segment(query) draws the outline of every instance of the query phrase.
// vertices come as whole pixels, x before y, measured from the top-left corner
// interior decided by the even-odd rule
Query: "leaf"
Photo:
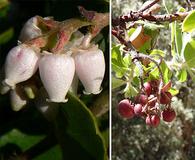
[[[137,95],[138,93],[137,89],[129,83],[127,83],[125,89],[124,90],[125,98],[133,97]]]
[[[37,155],[34,159],[33,157],[33,160],[54,160],[54,159],[58,160],[62,160],[63,159],[62,156],[61,149],[59,145],[55,145],[57,146],[54,146],[48,150],[38,156]]]
[[[171,88],[169,91],[173,97],[174,96],[177,95],[179,92],[180,91],[174,88]]]
[[[32,146],[39,142],[40,140],[44,138],[44,135],[29,135],[24,133],[17,129],[12,129],[12,130],[5,134],[6,135],[1,136],[0,141],[0,149],[8,144],[13,144],[17,146],[23,151],[28,149]]]
[[[0,34],[0,44],[3,44],[8,42],[13,36],[14,32],[13,28],[10,28],[4,32]]]
[[[120,51],[121,46],[119,45],[117,45],[113,47],[112,50],[112,70],[115,72],[116,76],[116,77],[120,78],[124,76],[125,73],[129,71],[129,66],[131,62],[131,60],[129,56],[128,55],[123,58],[123,56],[121,54],[121,49]]]
[[[108,160],[107,156],[105,144],[104,140],[98,128],[97,122],[96,122],[95,118],[89,109],[75,96],[69,93],[67,97],[69,98],[68,103],[62,104],[60,104],[60,105],[59,113],[56,119],[56,127],[57,132],[56,132],[59,142],[61,145],[63,152],[64,155],[64,159],[82,159],[89,160],[93,159],[100,160]]]
[[[188,67],[193,68],[195,68],[195,62],[194,64],[195,58],[195,40],[191,40],[191,41],[187,43],[184,49],[184,56],[186,63],[188,66]]]
[[[177,23],[179,22],[175,22],[175,36],[176,50],[179,55],[181,55],[182,45],[182,33],[181,26]]]
[[[166,83],[168,83],[172,75],[172,73],[166,63],[163,61],[160,66],[161,69],[163,74],[165,84]]]
[[[126,82],[120,79],[118,79],[114,77],[112,77],[112,89],[115,89],[125,84]]]
[[[150,55],[159,55],[163,57],[165,57],[165,55],[164,51],[157,49],[155,49],[151,51]]]
[[[176,46],[175,41],[175,33],[176,27],[176,23],[172,22],[171,25],[171,53],[173,57],[174,57],[176,53],[176,49],[175,44]]]
[[[181,82],[185,82],[187,79],[187,71],[185,69],[181,69],[183,70],[179,71],[177,76],[179,81]]]
[[[195,10],[193,10],[193,12],[192,10],[184,20],[182,24],[182,32],[192,32],[195,28]]]

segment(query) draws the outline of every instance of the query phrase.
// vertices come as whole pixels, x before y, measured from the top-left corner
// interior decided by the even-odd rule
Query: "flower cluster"
[[[4,94],[10,91],[10,97],[13,110],[17,111],[27,104],[28,99],[34,99],[39,92],[47,92],[44,100],[46,103],[53,102],[59,103],[60,102],[67,102],[66,95],[69,90],[77,92],[78,80],[79,79],[83,85],[85,94],[97,94],[101,92],[101,84],[103,80],[105,71],[105,62],[103,52],[98,47],[98,45],[91,43],[91,40],[94,36],[89,32],[85,35],[78,31],[78,28],[89,25],[90,23],[80,21],[76,19],[72,19],[62,22],[55,21],[50,17],[43,18],[39,16],[36,16],[29,19],[25,24],[21,31],[19,38],[19,42],[17,46],[11,49],[7,55],[4,67],[4,79],[1,85],[1,93]],[[37,78],[39,82],[37,83]]]

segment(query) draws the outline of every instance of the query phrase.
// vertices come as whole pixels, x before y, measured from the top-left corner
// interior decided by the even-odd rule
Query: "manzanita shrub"
[[[172,106],[172,98],[178,94],[180,89],[177,84],[180,83],[186,82],[188,77],[189,78],[194,81],[194,66],[195,41],[194,37],[195,27],[195,12],[188,2],[188,9],[183,8],[179,8],[176,13],[169,13],[165,4],[165,7],[168,13],[163,15],[161,12],[163,7],[160,0],[153,0],[151,1],[146,1],[138,11],[129,11],[129,14],[112,18],[112,33],[113,37],[112,54],[113,85],[111,86],[115,89],[118,88],[122,90],[124,99],[119,102],[118,107],[118,111],[120,116],[127,119],[131,119],[134,117],[139,117],[144,119],[146,124],[152,127],[156,127],[159,126],[161,121],[168,122],[172,122],[176,118],[177,118],[175,110],[177,106]],[[157,44],[160,33],[165,29],[171,29],[171,37],[170,41],[171,45],[171,53],[167,53],[167,50],[162,50],[158,48],[159,44]]]
[[[55,134],[54,142],[50,142],[55,144],[56,138],[62,149],[63,159],[91,159],[104,160],[108,159],[107,147],[106,142],[99,129],[95,116],[101,116],[108,111],[108,106],[95,113],[87,107],[80,97],[88,97],[92,95],[102,94],[108,93],[102,86],[106,68],[105,55],[97,43],[94,39],[101,34],[101,30],[109,24],[109,13],[100,13],[93,11],[89,11],[80,6],[78,8],[82,16],[79,18],[73,18],[62,21],[57,21],[52,17],[47,17],[35,16],[29,19],[24,25],[18,39],[18,45],[12,48],[8,53],[2,71],[1,94],[10,94],[10,102],[13,111],[20,111],[26,108],[30,104],[34,104],[37,108],[51,124],[53,130],[51,134]],[[20,158],[26,157],[32,158],[35,152],[38,153],[41,151],[36,151],[36,146],[34,149],[18,154],[15,150],[15,155],[9,155]],[[98,103],[96,110],[102,106]],[[108,98],[103,103],[108,104]],[[105,138],[109,135],[105,133]]]

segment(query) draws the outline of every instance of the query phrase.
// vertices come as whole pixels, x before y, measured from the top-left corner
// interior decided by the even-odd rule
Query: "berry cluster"
[[[168,92],[171,86],[171,82],[170,82],[161,88],[159,93],[159,91],[160,81],[156,80],[152,80],[152,81],[144,83],[140,93],[135,97],[133,101],[131,101],[128,99],[124,99],[119,102],[118,107],[118,111],[121,116],[128,119],[133,118],[135,115],[144,118],[147,125],[154,127],[157,127],[160,123],[160,119],[161,117],[163,121],[167,122],[171,122],[175,119],[176,115],[176,114],[172,107],[171,106],[171,102],[172,96],[170,92]]]

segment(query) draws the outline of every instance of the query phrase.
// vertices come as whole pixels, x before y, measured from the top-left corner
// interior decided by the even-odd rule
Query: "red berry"
[[[138,103],[144,105],[148,102],[148,96],[143,94],[141,94],[135,97],[135,103]]]
[[[134,113],[138,116],[139,116],[143,115],[142,111],[142,107],[144,107],[140,104],[136,104],[134,108]]]
[[[175,119],[176,115],[175,111],[172,109],[167,109],[163,110],[161,114],[164,121],[169,122],[173,121]]]
[[[134,117],[134,112],[133,105],[131,105],[129,100],[127,99],[125,99],[121,101],[120,102],[118,105],[118,111],[121,116],[125,118],[128,118],[129,119]]]
[[[148,96],[151,94],[152,88],[149,82],[146,82],[142,85],[144,86],[144,90]]]
[[[150,115],[152,116],[149,115],[147,116],[145,121],[147,125],[154,127],[157,127],[159,125],[160,121],[160,119],[158,115]]]
[[[172,96],[170,92],[161,92],[160,99],[160,103],[163,104],[167,104],[171,103]]]

